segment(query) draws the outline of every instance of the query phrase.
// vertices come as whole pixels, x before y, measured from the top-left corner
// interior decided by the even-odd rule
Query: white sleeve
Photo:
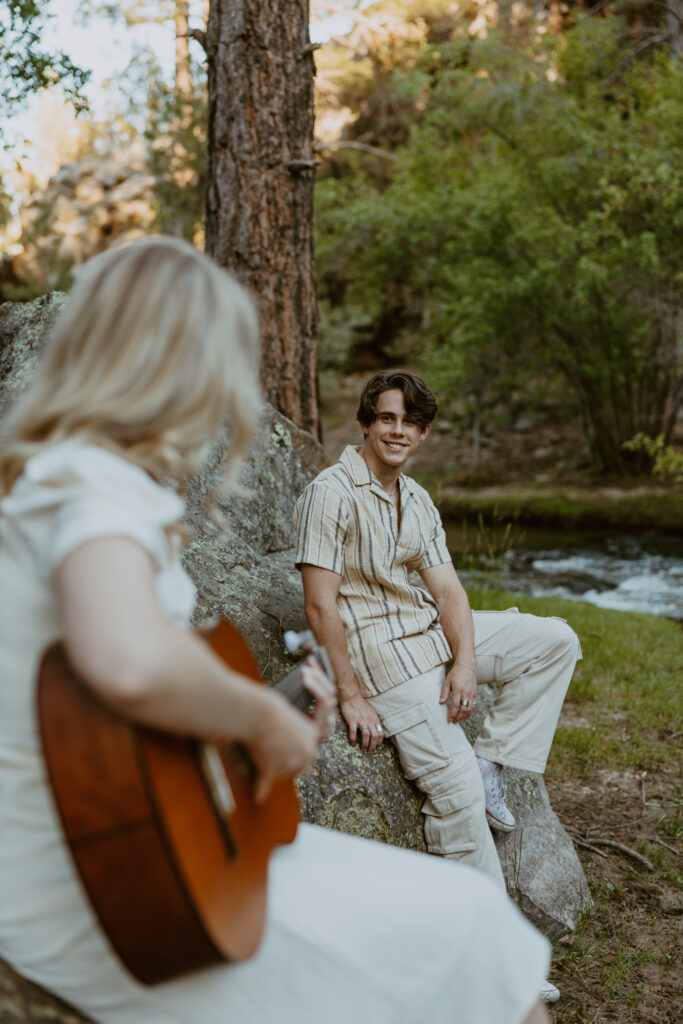
[[[166,541],[165,535],[158,525],[138,512],[123,500],[116,501],[113,496],[86,492],[64,503],[56,513],[55,523],[47,553],[47,567],[50,575],[66,556],[86,542],[107,537],[125,537],[136,541],[151,554],[158,569],[164,566]]]
[[[55,445],[29,460],[22,476],[3,503],[3,513],[14,519],[39,564],[39,571],[44,578],[52,576],[54,570],[68,554],[87,541],[107,537],[128,537],[143,546],[152,556],[159,570],[167,567],[176,559],[167,539],[166,528],[179,521],[183,513],[183,502],[174,492],[157,484],[140,468],[103,449],[71,441]]]

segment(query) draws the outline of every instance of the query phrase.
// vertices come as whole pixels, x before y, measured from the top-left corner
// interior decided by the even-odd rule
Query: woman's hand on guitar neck
[[[311,695],[315,700],[315,708],[309,718],[317,726],[319,735],[319,744],[330,735],[336,721],[337,705],[336,689],[331,681],[327,676],[314,656],[310,653],[305,660],[302,671],[304,684]]]
[[[335,721],[336,697],[334,688],[310,655],[303,669],[305,685],[315,699],[316,705],[312,715],[306,715],[296,709],[283,697],[272,691],[259,691],[259,697],[267,696],[269,700],[264,712],[259,716],[253,734],[245,738],[243,742],[256,768],[255,801],[260,804],[266,799],[274,781],[279,777],[285,776],[292,777],[308,770],[315,759],[319,745],[330,733]]]

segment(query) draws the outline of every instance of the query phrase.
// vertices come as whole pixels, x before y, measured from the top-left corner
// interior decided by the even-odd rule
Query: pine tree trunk
[[[671,56],[676,57],[683,55],[683,0],[665,0],[666,4],[666,25],[668,36],[668,45]]]
[[[262,330],[261,379],[265,398],[297,424],[319,436],[319,423],[316,382],[317,330],[313,242],[313,60],[308,45],[309,0],[211,0],[207,37],[209,108],[206,248],[211,255],[253,291],[259,305]]]

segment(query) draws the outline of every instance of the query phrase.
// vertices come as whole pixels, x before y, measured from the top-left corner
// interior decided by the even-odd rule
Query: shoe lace
[[[503,772],[500,765],[494,764],[494,768],[489,777],[489,785],[491,798],[499,811],[507,810],[505,802],[505,787],[503,779]]]

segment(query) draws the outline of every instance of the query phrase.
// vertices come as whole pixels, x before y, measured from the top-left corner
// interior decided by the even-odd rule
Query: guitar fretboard
[[[310,711],[314,703],[314,701],[310,693],[306,688],[303,679],[302,664],[298,665],[289,673],[280,679],[271,686],[273,688],[287,698],[296,708],[304,712]]]

